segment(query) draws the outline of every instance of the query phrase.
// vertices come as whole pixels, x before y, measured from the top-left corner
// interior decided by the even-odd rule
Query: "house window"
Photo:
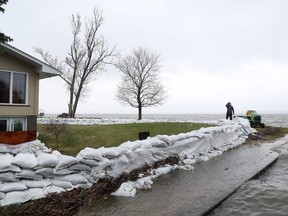
[[[0,103],[9,104],[26,104],[27,102],[27,89],[28,75],[25,73],[8,72],[0,71]]]
[[[0,118],[0,131],[23,131],[27,130],[26,118],[24,117],[9,117],[7,118]]]
[[[8,131],[8,123],[7,119],[0,119],[0,131]]]
[[[0,70],[0,103],[9,103],[10,97],[9,98],[10,92],[10,75],[12,75],[8,72],[1,72]]]

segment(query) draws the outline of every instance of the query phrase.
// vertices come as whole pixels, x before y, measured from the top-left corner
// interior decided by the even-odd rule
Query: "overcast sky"
[[[111,47],[115,45],[122,55],[128,55],[134,47],[143,46],[162,56],[161,80],[168,90],[168,101],[161,106],[143,109],[143,114],[179,114],[222,113],[226,112],[225,104],[230,100],[237,114],[243,114],[248,109],[255,109],[260,113],[288,113],[288,0],[282,0],[107,0],[54,0],[9,0],[8,5],[4,5],[5,13],[0,15],[0,30],[14,39],[10,44],[40,59],[42,58],[33,51],[33,47],[40,47],[63,60],[69,50],[69,46],[71,42],[71,32],[70,19],[72,14],[79,13],[83,18],[91,16],[94,6],[102,10],[105,21],[100,31],[108,41]],[[107,67],[107,72],[103,73],[91,86],[89,96],[79,104],[77,114],[137,114],[137,109],[120,105],[115,99],[116,87],[120,82],[120,73],[112,67]],[[40,80],[40,101],[39,108],[48,113],[58,113],[67,112],[68,96],[63,82],[59,77]]]

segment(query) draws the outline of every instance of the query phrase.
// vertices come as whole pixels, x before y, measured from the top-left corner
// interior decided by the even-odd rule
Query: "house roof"
[[[6,44],[0,43],[0,50],[4,51],[22,60],[35,66],[36,66],[37,70],[37,73],[41,74],[40,75],[40,79],[47,78],[55,76],[61,75],[61,71],[60,71],[55,68],[36,58],[14,47],[8,44]]]

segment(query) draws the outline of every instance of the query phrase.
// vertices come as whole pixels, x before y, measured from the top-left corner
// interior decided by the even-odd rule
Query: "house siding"
[[[27,105],[22,105],[2,104],[0,105],[1,109],[0,114],[2,116],[19,116],[26,115],[24,116],[32,115],[37,116],[38,114],[39,82],[39,75],[40,74],[36,73],[36,68],[31,65],[8,54],[4,53],[0,54],[0,70],[6,71],[19,72],[23,72],[29,74],[28,87],[29,85],[28,92],[28,101]]]
[[[20,72],[27,73],[29,78],[28,81],[28,97],[27,104],[23,105],[15,104],[17,105],[11,104],[0,104],[0,117],[14,117],[23,116],[21,117],[27,116],[27,131],[37,131],[37,122],[39,94],[39,75],[36,71],[36,67],[7,53],[3,52],[4,53],[0,53],[0,70],[5,71],[16,72]]]

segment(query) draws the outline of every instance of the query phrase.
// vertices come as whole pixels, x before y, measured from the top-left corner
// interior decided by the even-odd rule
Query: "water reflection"
[[[234,194],[227,200],[217,209],[212,213],[208,216],[230,216],[234,215],[241,216],[254,215],[269,216],[273,215],[274,216],[288,215],[288,195],[288,188],[287,184],[288,180],[288,170],[287,166],[288,156],[287,146],[279,153],[281,154],[279,158],[275,164],[260,178],[256,180],[250,181],[245,184]]]
[[[79,215],[91,216],[104,215],[135,215],[139,216],[144,215],[176,215],[201,215],[232,192],[247,179],[251,177],[255,174],[255,169],[258,170],[262,163],[257,163],[259,159],[268,154],[267,150],[262,151],[254,147],[244,145],[226,152],[222,155],[205,162],[196,164],[194,171],[177,170],[169,174],[160,177],[154,180],[151,190],[138,190],[135,197],[112,197],[97,203],[91,208],[80,212]]]

